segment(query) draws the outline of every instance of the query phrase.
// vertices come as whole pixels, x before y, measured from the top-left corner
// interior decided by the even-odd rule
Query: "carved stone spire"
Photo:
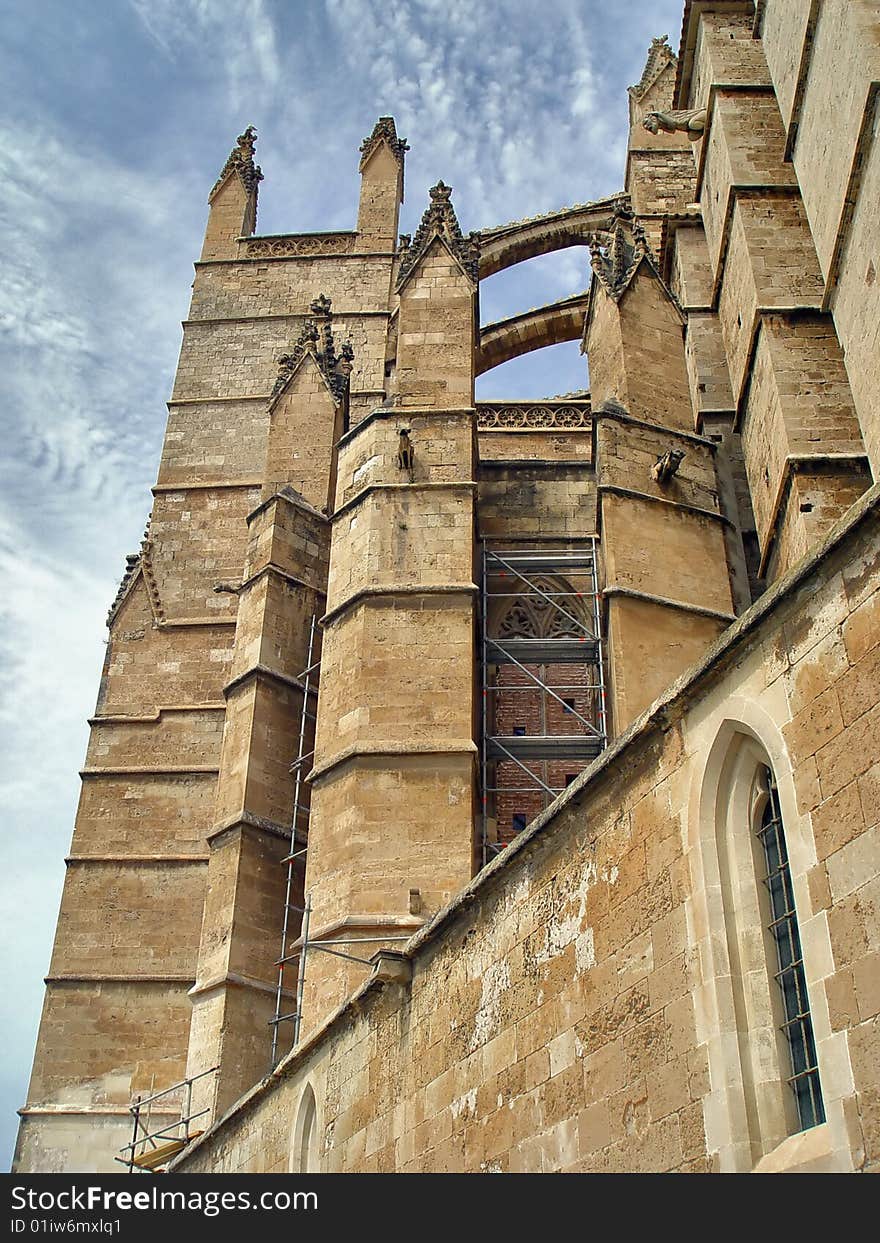
[[[639,101],[647,92],[667,66],[673,65],[678,61],[668,42],[668,34],[652,39],[645,67],[640,80],[637,84],[628,88],[628,93],[633,100]]]
[[[385,141],[402,170],[404,162],[404,153],[410,149],[405,139],[399,138],[397,134],[394,118],[390,116],[384,116],[379,118],[371,134],[364,139],[360,147],[361,156],[359,170],[362,172],[367,161],[379,145]]]
[[[400,263],[398,285],[404,280],[435,237],[441,237],[447,244],[472,280],[477,282],[480,251],[480,234],[476,232],[463,235],[451,202],[452,188],[441,181],[429,189],[430,201],[414,237],[410,240],[409,235],[401,235],[399,254]]]
[[[311,354],[329,385],[337,404],[342,402],[348,387],[355,352],[350,342],[344,342],[337,353],[332,328],[331,299],[320,293],[309,305],[313,318],[307,319],[291,352],[278,357],[279,370],[270,399],[270,408],[284,390],[306,355]]]
[[[108,613],[106,624],[110,628],[124,601],[128,596],[139,576],[143,578],[151,610],[155,622],[165,622],[165,614],[153,569],[152,560],[153,542],[151,536],[151,526],[152,514],[149,514],[138,554],[127,554],[125,571],[115,598]]]
[[[231,173],[237,173],[248,193],[256,193],[259,182],[263,179],[262,171],[254,162],[254,152],[257,135],[254,127],[250,124],[236,140],[236,145],[231,152],[222,171],[209,196],[210,201]]]

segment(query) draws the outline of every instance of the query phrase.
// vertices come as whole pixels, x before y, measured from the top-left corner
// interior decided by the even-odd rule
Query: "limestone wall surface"
[[[308,1085],[316,1096],[318,1169],[357,1171],[623,1171],[628,1170],[871,1169],[880,1162],[876,1099],[880,864],[876,762],[880,657],[880,491],[875,487],[834,531],[825,546],[749,611],[691,671],[406,949],[412,983],[371,983],[175,1165],[182,1172],[302,1169],[294,1137],[300,1103]],[[738,821],[726,774],[753,750],[773,767],[788,843],[827,1121],[808,1131],[790,1135],[784,1099],[786,1068],[762,1033],[772,1029],[771,971],[761,943],[737,920],[740,901],[724,859],[748,846],[749,823]]]

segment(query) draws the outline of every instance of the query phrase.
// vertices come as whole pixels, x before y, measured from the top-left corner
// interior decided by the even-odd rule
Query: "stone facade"
[[[149,526],[109,614],[110,637],[16,1162],[20,1170],[109,1170],[130,1133],[132,1100],[170,1087],[157,1116],[174,1121],[187,1075],[204,1134],[173,1162],[186,1171],[629,1171],[863,1170],[880,1168],[879,1052],[880,532],[876,179],[880,14],[869,0],[686,0],[680,55],[658,38],[629,100],[630,144],[621,195],[463,236],[446,183],[435,185],[415,236],[397,236],[407,146],[384,116],[361,147],[358,228],[334,234],[258,236],[253,130],[240,135],[212,191]],[[480,329],[479,279],[532,256],[583,242],[592,249],[590,292]],[[560,340],[582,341],[592,392],[528,402],[475,403],[474,377],[503,361]],[[783,826],[801,959],[797,1027],[778,984],[761,842]]]

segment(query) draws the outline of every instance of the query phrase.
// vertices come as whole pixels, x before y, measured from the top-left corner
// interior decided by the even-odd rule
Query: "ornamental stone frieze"
[[[548,403],[509,404],[477,403],[477,426],[480,431],[573,431],[588,429],[593,421],[589,401],[568,404]]]
[[[263,258],[345,254],[352,252],[357,236],[352,233],[338,233],[336,234],[313,234],[258,237],[247,239],[244,244],[244,255],[248,258]]]

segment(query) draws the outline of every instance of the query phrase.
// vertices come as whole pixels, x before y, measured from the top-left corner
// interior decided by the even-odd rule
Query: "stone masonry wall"
[[[880,509],[877,487],[857,504],[817,556],[760,600],[680,682],[407,948],[412,984],[372,983],[176,1164],[184,1172],[298,1169],[292,1140],[300,1099],[308,1083],[317,1099],[319,1169],[354,1171],[575,1171],[877,1168],[880,1158],[876,1079],[880,998],[875,985],[880,939],[879,765],[874,761],[880,721]],[[771,1055],[745,1074],[736,1050],[750,1057],[729,947],[749,943],[719,879],[719,818],[728,814],[720,774],[739,746],[760,745],[775,770],[785,822],[827,1118],[825,1124],[787,1138],[768,1123],[750,1123],[746,1099],[788,1073]],[[734,821],[727,830],[735,840],[750,829]],[[772,969],[753,959],[749,977]]]

